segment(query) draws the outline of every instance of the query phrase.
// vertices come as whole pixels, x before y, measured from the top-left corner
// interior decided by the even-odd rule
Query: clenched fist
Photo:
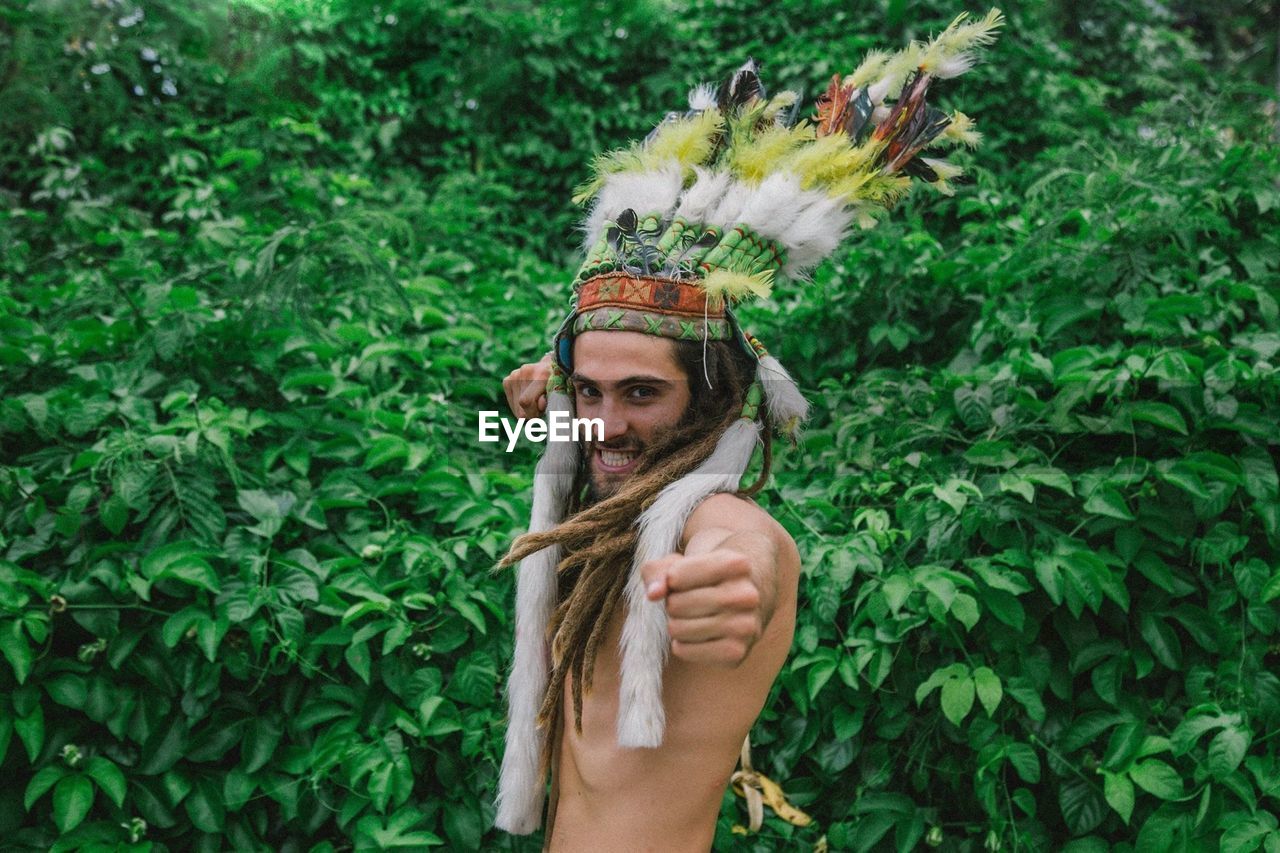
[[[693,556],[674,554],[643,564],[641,574],[649,601],[664,600],[673,655],[685,661],[731,667],[741,664],[763,632],[765,621],[762,605],[762,593],[753,577],[750,558],[736,549],[719,548]]]
[[[548,352],[540,361],[526,364],[512,371],[503,381],[503,388],[509,407],[518,418],[539,418],[547,406],[545,388],[551,373],[551,356]]]

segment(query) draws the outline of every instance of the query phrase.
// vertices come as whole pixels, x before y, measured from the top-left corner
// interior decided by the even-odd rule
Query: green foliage
[[[0,833],[17,849],[536,849],[491,828],[503,720],[501,683],[511,646],[510,577],[489,570],[527,516],[533,453],[498,456],[475,440],[475,410],[500,408],[498,378],[544,349],[574,263],[568,198],[592,152],[638,136],[696,80],[722,73],[753,52],[776,84],[813,89],[862,51],[941,29],[954,4],[784,3],[762,27],[757,3],[694,0],[670,5],[383,3],[48,3],[0,7],[0,721]],[[716,849],[880,848],[1274,849],[1280,781],[1280,680],[1274,675],[1280,605],[1277,358],[1280,166],[1257,90],[1214,83],[1233,67],[1272,68],[1238,42],[1266,11],[1235,3],[1228,26],[1172,5],[1027,3],[962,95],[987,137],[956,200],[917,197],[820,272],[814,286],[746,312],[751,326],[813,393],[818,416],[761,500],[796,535],[805,563],[795,648],[755,733],[755,763],[816,820],[800,830],[772,816],[754,842],[732,833],[744,812],[727,795]]]

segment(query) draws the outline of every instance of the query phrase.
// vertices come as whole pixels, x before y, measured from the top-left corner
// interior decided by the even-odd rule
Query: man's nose
[[[623,406],[617,401],[610,400],[606,398],[602,403],[599,415],[604,423],[603,441],[608,442],[618,439],[627,433],[629,427]]]

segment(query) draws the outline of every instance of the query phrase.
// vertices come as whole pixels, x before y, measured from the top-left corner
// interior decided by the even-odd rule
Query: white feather
[[[590,250],[603,232],[605,222],[613,220],[624,210],[632,208],[640,218],[655,212],[666,218],[676,204],[682,185],[682,175],[680,167],[674,163],[661,169],[641,172],[611,174],[607,177],[583,226],[586,251]]]
[[[733,181],[729,185],[714,209],[709,212],[706,218],[707,222],[725,229],[732,227],[740,222],[742,213],[755,188],[749,184]]]
[[[782,272],[787,278],[801,278],[835,250],[848,231],[854,215],[840,200],[825,197],[807,207],[791,224],[781,236],[780,241],[787,249],[787,261]]]
[[[867,95],[872,104],[877,106],[882,105],[888,94],[889,90],[895,83],[900,81],[900,77],[897,74],[883,77],[872,84],[867,89]]]
[[[773,355],[767,355],[758,361],[757,378],[763,389],[770,422],[774,427],[781,428],[803,422],[807,417],[809,405],[800,392],[794,380]]]
[[[950,79],[965,73],[973,67],[978,57],[972,53],[965,52],[949,58],[941,62],[933,72],[934,76],[940,79]]]
[[[705,222],[707,211],[718,203],[728,186],[731,178],[728,172],[711,172],[700,167],[694,167],[695,179],[693,183],[680,199],[674,214],[691,223],[700,224]]]
[[[811,205],[826,198],[826,193],[802,190],[799,177],[789,172],[775,172],[766,177],[755,189],[741,213],[741,222],[762,236],[780,242],[800,214]]]
[[[690,110],[701,111],[716,107],[716,91],[714,85],[707,83],[702,83],[690,90],[688,97],[688,102]]]
[[[617,731],[619,747],[629,748],[661,746],[666,726],[661,683],[669,646],[665,611],[661,603],[648,601],[639,568],[647,562],[676,552],[688,518],[703,499],[716,492],[736,492],[759,439],[760,424],[740,419],[725,430],[711,455],[691,473],[664,488],[638,521],[639,537],[630,575],[625,590],[627,612],[621,636],[621,677]]]
[[[545,779],[541,771],[541,751],[548,733],[535,722],[549,680],[547,629],[556,601],[556,569],[561,553],[557,545],[527,556],[517,568],[515,647],[507,688],[509,719],[496,803],[495,826],[513,834],[528,834],[539,828],[543,806]],[[577,463],[577,445],[570,442],[549,442],[536,469],[530,532],[542,532],[558,524],[563,518],[572,489]],[[547,414],[565,410],[572,417],[572,399],[559,391],[548,396]]]

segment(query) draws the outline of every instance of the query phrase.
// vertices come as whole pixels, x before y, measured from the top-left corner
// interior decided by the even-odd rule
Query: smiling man
[[[545,839],[550,851],[706,851],[712,842],[719,805],[739,751],[785,659],[793,633],[800,559],[791,537],[749,497],[769,477],[771,433],[793,438],[808,409],[790,376],[737,322],[733,307],[746,298],[767,295],[775,278],[800,279],[836,248],[856,220],[868,226],[918,179],[945,186],[960,170],[941,160],[914,157],[929,144],[975,143],[971,121],[925,105],[930,80],[955,76],[973,65],[972,49],[990,41],[1000,16],[996,11],[971,24],[962,15],[935,40],[892,55],[874,54],[846,78],[834,77],[811,122],[794,122],[794,92],[767,97],[751,60],[718,89],[695,88],[686,113],[669,115],[641,145],[597,159],[597,176],[579,196],[596,199],[586,223],[588,254],[573,283],[574,302],[547,359],[515,370],[504,384],[511,407],[521,417],[566,412],[604,422],[602,441],[548,444],[536,471],[530,532],[516,541],[503,564],[518,564],[514,657],[508,681],[509,722],[498,790],[496,826],[513,833],[533,833],[542,823],[548,771],[552,778]],[[742,480],[761,446],[764,468],[753,487]]]
[[[726,421],[737,420],[753,379],[751,358],[720,341],[711,345],[704,361],[701,345],[630,332],[589,331],[577,336],[572,345],[572,395],[577,416],[603,419],[604,440],[582,445],[575,489],[584,508],[573,518],[580,531],[570,538],[554,532],[517,541],[512,558],[521,558],[553,542],[565,542],[570,552],[561,562],[560,604],[552,618],[556,664],[540,716],[554,725],[546,759],[555,769],[547,841],[550,850],[619,850],[704,851],[709,849],[722,796],[743,743],[786,656],[793,634],[799,558],[791,536],[750,500],[730,494],[709,495],[690,515],[672,552],[639,566],[645,602],[663,611],[672,655],[661,678],[666,728],[661,743],[646,749],[622,747],[618,741],[619,701],[622,684],[619,650],[625,620],[623,567],[632,563],[637,537],[632,529],[645,501],[712,451]],[[538,379],[552,369],[546,362],[516,371],[506,386],[516,414],[527,416],[519,398],[537,399]]]

